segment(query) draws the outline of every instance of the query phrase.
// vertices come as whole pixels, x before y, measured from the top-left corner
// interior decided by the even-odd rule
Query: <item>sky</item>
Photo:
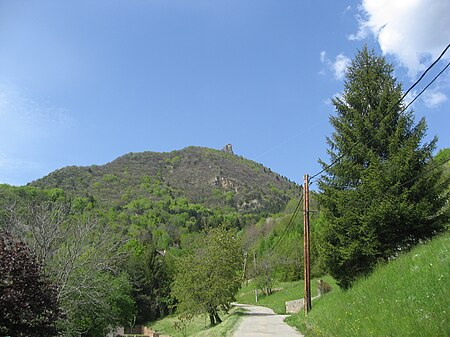
[[[0,0],[0,183],[23,185],[67,165],[82,166],[107,163],[126,153],[146,151],[169,152],[193,145],[220,149],[230,142],[236,154],[261,163],[293,181],[301,184],[305,173],[312,175],[321,170],[318,158],[328,161],[326,139],[332,132],[328,117],[336,113],[329,100],[343,90],[345,71],[356,51],[366,44],[394,65],[397,80],[407,89],[439,55],[450,41],[450,0],[366,0],[362,1],[284,0]],[[412,106],[417,121],[424,116],[428,124],[427,140],[438,135],[438,148],[450,147],[450,72],[449,68]],[[406,99],[411,100],[450,60],[450,49]]]

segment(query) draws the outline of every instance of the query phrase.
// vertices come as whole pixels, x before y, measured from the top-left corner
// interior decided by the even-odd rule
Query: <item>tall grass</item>
[[[363,279],[358,282],[348,291],[336,290],[313,303],[313,308],[306,319],[303,312],[286,319],[288,323],[295,326],[309,336],[450,336],[450,253],[450,234],[446,233],[426,244],[420,245],[408,253],[385,265],[380,265],[367,279]]]

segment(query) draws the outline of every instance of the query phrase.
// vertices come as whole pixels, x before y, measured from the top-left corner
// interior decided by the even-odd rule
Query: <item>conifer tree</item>
[[[400,100],[402,96],[402,89],[393,76],[393,66],[366,47],[358,52],[347,70],[343,93],[332,100],[337,114],[329,118],[335,132],[327,140],[331,166],[320,160],[325,172],[319,183],[321,192],[320,201],[327,221],[322,230],[320,249],[325,266],[341,287],[348,288],[357,277],[369,273],[378,261],[393,257],[401,250],[405,249],[443,229],[448,215],[441,211],[446,199],[439,169],[433,170],[429,169],[436,143],[436,137],[429,142],[423,142],[427,127],[424,118],[415,124],[412,110],[404,111],[404,102]]]

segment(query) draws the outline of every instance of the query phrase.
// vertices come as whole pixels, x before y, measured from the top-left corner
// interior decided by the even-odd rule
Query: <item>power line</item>
[[[450,65],[450,61],[433,79],[433,80],[429,82],[427,86],[426,86],[415,96],[413,100],[406,105],[400,112],[401,113],[408,109],[409,106],[411,105],[425,92],[436,80]],[[310,183],[310,186],[314,184],[318,179],[314,180],[313,179]],[[357,144],[358,144],[359,141],[358,141],[349,149],[351,149]],[[332,166],[331,164],[328,168]],[[319,175],[321,173],[320,171]]]
[[[432,68],[433,68],[436,63],[440,60],[450,47],[449,43],[440,55],[424,72],[420,77],[402,96],[389,110],[379,122],[383,121],[406,96],[424,77],[428,72]],[[339,156],[331,163],[315,174],[309,178],[312,180],[333,166],[345,156],[345,152]],[[449,66],[447,65],[426,87],[426,88],[419,93],[413,101],[425,91],[445,70]],[[360,143],[360,140],[358,140],[350,147],[349,151],[353,149],[356,145]],[[412,102],[411,102],[399,113],[403,113]]]
[[[383,121],[406,96],[424,77],[427,73],[443,56],[450,47],[450,43],[444,50],[438,58],[428,67],[420,77],[402,96],[389,110],[379,122]],[[286,234],[288,230],[291,226],[300,209],[301,204],[303,199],[303,194],[299,200],[294,211],[285,228],[283,232],[276,242],[269,251],[269,255],[273,254],[276,248]],[[415,98],[400,111],[400,114],[404,112],[410,105],[432,85],[435,81],[450,65],[449,62],[433,79]],[[318,180],[312,180],[322,173],[337,163],[346,154],[342,154],[334,160],[331,164],[327,166],[317,173],[311,176],[310,186]],[[401,187],[410,182],[446,163],[450,161],[449,159],[435,166],[428,170],[423,172],[419,175],[399,186]],[[359,140],[353,144],[350,150],[354,148],[360,141]]]
[[[402,101],[411,90],[420,82],[431,68],[440,60],[450,47],[450,44],[447,45],[447,46],[440,55],[424,72],[420,77],[405,93],[401,98],[393,107]],[[389,111],[388,114],[390,113]]]
[[[303,194],[300,198],[298,203],[291,217],[282,234],[278,239],[274,245],[272,247],[269,253],[269,255],[273,253],[275,249],[275,248],[280,242],[293,222],[294,219],[298,213],[299,210],[302,203],[303,198]]]
[[[426,87],[424,87],[422,91],[417,94],[415,98],[409,103],[408,104],[402,111],[402,112],[408,108],[417,98],[421,96],[426,89],[433,84],[438,77],[450,66],[450,61],[433,79]]]
[[[434,166],[429,169],[422,172],[416,176],[398,186],[398,188],[400,188],[417,179],[426,174],[443,165],[450,161],[450,158],[446,160],[445,161]],[[317,180],[315,181],[310,183],[310,187],[314,182],[318,181]],[[449,64],[450,66],[450,63]]]
[[[448,158],[448,159],[434,166],[427,170],[423,171],[419,174],[413,178],[403,183],[399,186],[398,187],[400,188],[415,180],[428,173],[445,164],[450,161],[450,158]]]

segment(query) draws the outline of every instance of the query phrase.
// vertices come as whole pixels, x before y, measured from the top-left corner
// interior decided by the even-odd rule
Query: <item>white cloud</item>
[[[437,58],[450,40],[450,1],[446,0],[363,0],[359,8],[362,15],[358,18],[359,24],[358,33],[350,35],[348,39],[363,39],[372,34],[377,40],[384,54],[390,54],[396,57],[402,66],[406,68],[410,77],[413,78],[429,64],[431,59]],[[445,58],[450,59],[450,52],[448,52]]]
[[[351,62],[350,58],[349,58],[343,54],[342,53],[336,56],[335,61],[331,61],[326,55],[326,51],[322,51],[320,54],[320,59],[321,63],[325,64],[334,74],[334,77],[339,80],[342,80],[345,76],[346,71]],[[323,69],[318,73],[324,76],[325,72],[325,71]]]
[[[423,100],[426,106],[430,108],[433,108],[439,106],[439,105],[447,100],[447,96],[443,93],[439,91],[431,91],[429,92],[425,92],[424,95]]]
[[[336,55],[336,59],[332,66],[333,66],[334,74],[336,79],[341,80],[345,77],[345,75],[347,68],[351,62],[350,58],[349,58],[342,54]]]
[[[332,106],[332,99],[328,97],[329,98],[325,98],[323,101],[324,104],[328,106]]]
[[[327,98],[323,100],[323,103],[328,106],[333,106],[332,101],[333,99],[337,99],[344,100],[344,99],[341,92],[337,92],[339,93],[336,93],[330,97]]]

